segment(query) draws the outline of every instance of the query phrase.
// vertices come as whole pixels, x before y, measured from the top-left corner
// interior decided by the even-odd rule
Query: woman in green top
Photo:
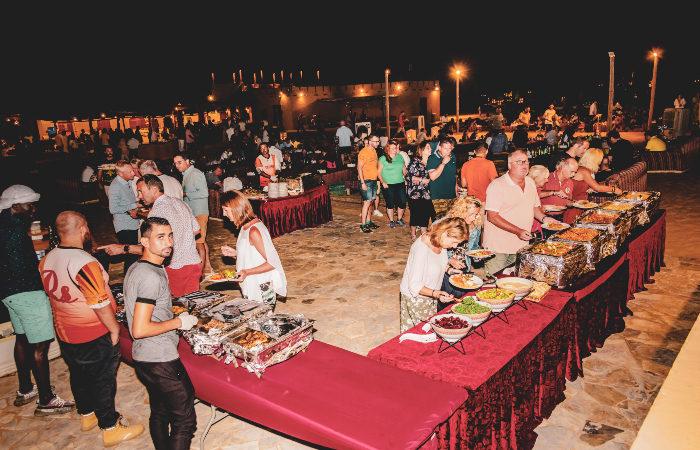
[[[398,141],[390,139],[384,149],[384,155],[379,158],[378,163],[378,177],[382,187],[382,192],[386,202],[387,212],[390,222],[390,227],[394,229],[397,224],[403,227],[406,225],[402,219],[406,206],[407,199],[406,188],[404,182],[404,176],[407,172],[403,157],[398,151],[399,150]],[[396,223],[394,220],[394,209],[395,205],[398,209]]]

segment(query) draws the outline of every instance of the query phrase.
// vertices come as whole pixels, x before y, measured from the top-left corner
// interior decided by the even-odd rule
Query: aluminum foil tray
[[[277,313],[266,317],[252,321],[228,335],[223,346],[227,356],[225,362],[228,364],[232,362],[238,367],[237,358],[242,359],[245,368],[259,377],[262,377],[267,367],[285,361],[300,352],[305,350],[313,339],[313,322],[302,315],[296,315]],[[274,325],[276,320],[284,321],[291,320],[297,321],[294,328],[275,338],[265,345],[258,345],[249,349],[237,344],[236,339],[250,332],[255,331],[266,333],[270,332],[276,336],[274,330],[270,330],[269,325]]]
[[[550,256],[531,252],[532,247],[542,241],[538,241],[521,249],[517,252],[516,261],[516,266],[519,277],[528,278],[562,288],[572,283],[584,273],[588,271],[587,264],[587,255],[585,247],[579,243],[575,243],[576,247],[563,256]]]
[[[651,217],[655,215],[659,208],[661,196],[660,192],[654,191],[645,191],[643,192],[633,191],[626,192],[616,199],[616,202],[636,203],[642,205],[643,211],[640,215],[638,220],[638,224],[641,225],[648,223]],[[650,194],[649,197],[643,200],[637,199],[625,199],[620,197],[637,195],[635,194]]]
[[[632,216],[619,211],[615,211],[603,210],[599,208],[595,208],[585,212],[574,222],[575,226],[580,227],[589,228],[607,231],[612,236],[611,240],[607,243],[607,247],[605,253],[613,255],[622,244],[630,233]],[[584,219],[595,213],[615,214],[617,217],[611,224],[603,224],[584,222]]]
[[[227,297],[227,295],[221,293],[208,291],[198,290],[180,297],[172,297],[173,304],[186,304],[189,309],[191,314],[198,315],[201,310],[210,306],[223,302]]]
[[[567,230],[563,230],[548,238],[549,241],[566,243],[569,244],[578,244],[584,247],[586,255],[586,265],[589,270],[595,270],[595,264],[608,255],[606,252],[610,247],[609,241],[614,237],[605,231],[599,230],[599,234],[589,241],[577,241],[564,239],[559,236]],[[606,251],[603,251],[602,251],[605,247]]]
[[[272,313],[272,307],[264,303],[247,299],[238,298],[229,300],[201,309],[197,315],[201,318],[210,318],[218,320],[227,324],[225,331],[229,330],[249,320],[256,319]]]

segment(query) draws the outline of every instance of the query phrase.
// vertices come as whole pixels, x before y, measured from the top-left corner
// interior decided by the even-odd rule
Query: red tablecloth
[[[227,366],[211,357],[193,355],[188,344],[181,338],[178,352],[194,385],[197,398],[244,418],[311,443],[336,449],[406,449],[419,447],[431,437],[436,427],[447,420],[468,398],[465,390],[406,372],[324,343],[314,341],[305,352],[297,355],[285,362],[268,368],[261,380],[241,367]],[[126,329],[122,325],[121,348],[123,358],[130,363],[132,342]],[[425,444],[428,448],[436,443],[434,439]]]
[[[357,178],[357,171],[353,169],[349,169],[345,168],[345,169],[336,170],[330,169],[330,172],[322,175],[325,184],[328,185],[335,183],[341,182]]]
[[[272,238],[280,236],[298,229],[314,227],[332,220],[332,211],[329,188],[326,184],[309,190],[296,196],[272,199],[268,199],[260,203],[260,219],[268,229]]]
[[[400,343],[397,337],[372,350],[368,356],[373,359],[466,389],[470,393],[467,403],[438,429],[439,448],[531,448],[536,435],[532,430],[562,401],[570,350],[570,342],[575,324],[575,306],[571,292],[552,291],[539,304],[528,302],[528,311],[517,305],[507,311],[508,324],[494,318],[482,326],[486,339],[474,334],[463,340],[466,356],[450,348],[438,354],[439,343],[424,344],[408,341]],[[423,333],[419,325],[408,332]]]
[[[659,210],[651,219],[649,223],[632,231],[629,242],[629,248],[630,282],[628,295],[630,300],[634,298],[634,293],[645,290],[644,284],[655,282],[650,278],[664,266],[665,245],[666,233],[666,210]]]

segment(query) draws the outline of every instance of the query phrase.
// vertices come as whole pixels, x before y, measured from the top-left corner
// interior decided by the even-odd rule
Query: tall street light
[[[389,71],[387,68],[385,71],[385,98],[386,120],[386,136],[390,138],[391,136],[390,131],[389,100]]]
[[[456,131],[459,132],[459,122],[460,124],[459,115],[459,88],[460,76],[461,72],[460,70],[456,70],[456,122]]]
[[[612,125],[612,118],[614,95],[614,64],[615,56],[614,52],[608,52],[609,54],[610,65],[609,84],[608,110],[607,125],[607,132],[609,133],[611,129]]]
[[[647,129],[650,130],[653,116],[653,112],[655,96],[656,84],[659,53],[658,51],[654,51],[653,54],[654,63],[653,70],[650,105],[648,118]]]

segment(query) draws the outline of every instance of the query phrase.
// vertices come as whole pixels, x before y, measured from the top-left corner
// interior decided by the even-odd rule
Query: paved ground
[[[693,251],[699,244],[697,234],[688,231],[696,229],[700,213],[685,206],[700,203],[699,175],[650,174],[649,188],[662,191],[662,207],[669,209],[666,266],[646,292],[641,293],[629,304],[635,315],[626,319],[627,329],[622,333],[612,336],[598,352],[584,361],[584,378],[567,384],[566,399],[538,429],[537,449],[598,448],[624,449],[629,447],[688,332],[700,311],[700,263]],[[304,314],[317,320],[315,339],[364,355],[372,348],[398,334],[398,287],[411,242],[408,228],[388,229],[386,216],[376,221],[383,227],[373,234],[365,235],[359,231],[359,196],[333,197],[334,221],[315,229],[301,230],[274,240],[288,276],[289,296],[278,303],[278,311]],[[97,449],[98,430],[81,433],[77,416],[54,418],[34,418],[31,404],[18,409],[12,405],[16,383],[15,374],[0,379],[0,448],[53,449],[66,448]],[[306,447],[274,432],[236,418],[227,418],[210,430],[205,448],[244,449],[290,449]],[[117,408],[129,420],[146,424],[150,412],[146,392],[129,366],[121,364],[118,377]],[[98,243],[116,242],[106,210],[93,206],[84,209]],[[209,241],[213,249],[212,262],[216,269],[224,266],[218,247],[235,242],[235,236],[220,222],[212,222]],[[59,395],[71,398],[66,367],[61,358],[51,362],[52,380]],[[209,407],[197,405],[198,429],[192,448],[199,448],[199,436],[209,418]],[[147,432],[144,436],[115,448],[153,448]],[[110,272],[113,281],[120,278],[121,266],[114,266]]]

